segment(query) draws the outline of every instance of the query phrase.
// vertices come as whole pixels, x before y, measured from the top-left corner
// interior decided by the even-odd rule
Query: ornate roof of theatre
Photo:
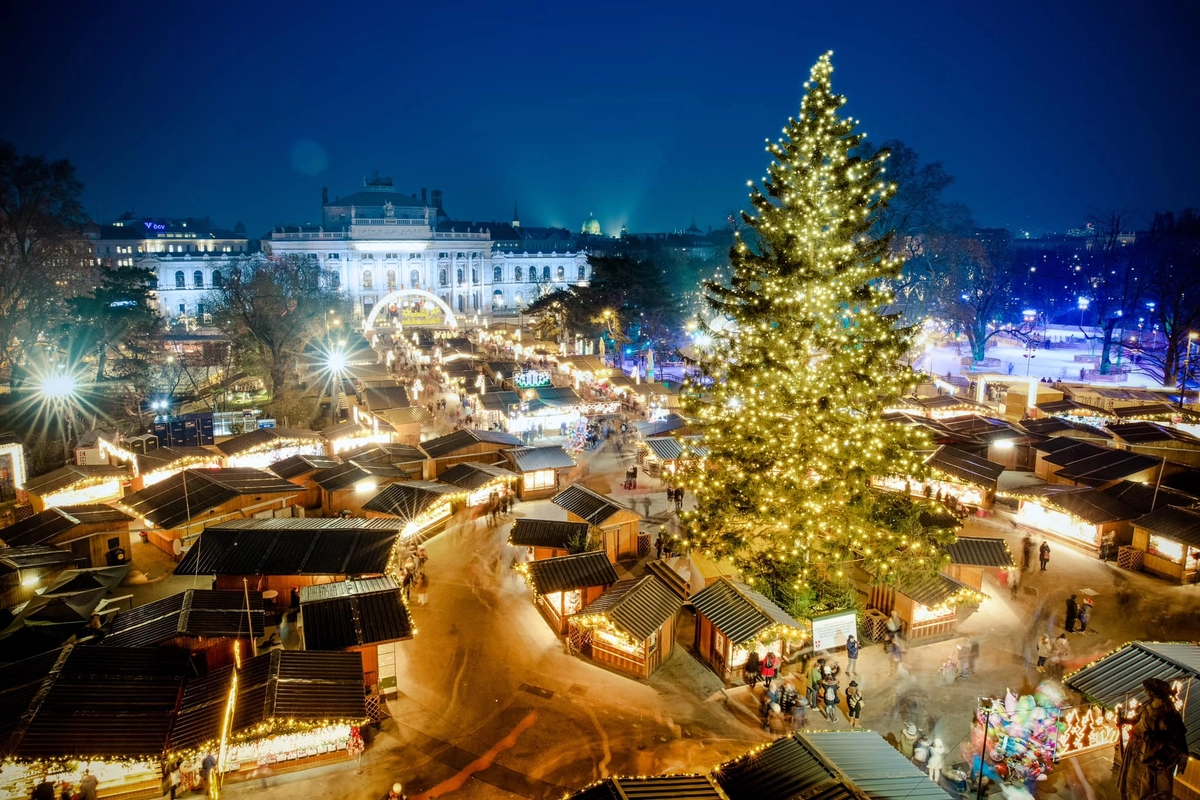
[[[524,518],[517,518],[510,531],[509,544],[516,546],[541,547],[560,549],[567,549],[570,539],[578,537],[586,537],[590,526],[587,522],[578,522]]]
[[[1200,691],[1195,690],[1200,677],[1200,645],[1189,643],[1133,642],[1112,653],[1101,658],[1065,677],[1066,684],[1092,701],[1110,709],[1119,704],[1126,705],[1131,698],[1143,703],[1149,700],[1142,685],[1147,678],[1159,678],[1171,684],[1182,682],[1181,692],[1186,704],[1183,713],[1189,750],[1193,757],[1200,758]]]
[[[557,494],[552,500],[554,504],[588,522],[593,525],[601,526],[609,519],[621,512],[632,514],[637,513],[611,498],[577,484],[568,487]]]
[[[782,625],[800,630],[804,629],[803,625],[769,599],[744,584],[736,583],[726,578],[721,578],[693,596],[690,601],[697,611],[705,616],[733,643],[739,645],[751,640],[763,631],[776,625]]]
[[[289,441],[300,440],[323,441],[322,433],[304,429],[274,428],[261,428],[234,436],[215,446],[225,455],[230,456],[246,452],[262,446]]]
[[[188,589],[183,592],[119,613],[108,627],[108,635],[100,642],[104,646],[127,647],[154,646],[175,638],[260,638],[264,631],[264,612],[261,592]]]
[[[438,479],[443,482],[470,491],[484,486],[497,480],[519,478],[517,474],[502,467],[473,462],[467,462],[454,465],[441,474]]]
[[[385,573],[398,532],[395,528],[380,529],[362,525],[368,520],[327,520],[327,522],[359,522],[357,527],[295,525],[287,527],[241,528],[230,526],[211,527],[203,531],[175,569],[176,575],[368,575]]]
[[[461,492],[460,488],[439,482],[419,481],[389,484],[363,506],[363,510],[391,515],[405,521],[412,521],[428,508],[444,500],[445,495]]]
[[[926,461],[927,466],[961,481],[986,488],[994,491],[997,487],[998,480],[1004,469],[1002,465],[952,446],[945,445],[938,448]]]
[[[458,451],[481,443],[499,445],[505,447],[522,446],[522,442],[518,437],[498,431],[491,431],[464,429],[422,442],[420,447],[432,458],[439,458],[453,454]]]
[[[390,576],[360,580],[353,580],[302,588],[300,601],[305,650],[314,651],[331,651],[412,638],[413,630],[407,607],[404,602],[401,589]]]
[[[604,551],[594,551],[530,562],[528,568],[534,591],[538,594],[543,595],[551,593],[613,584],[617,582],[618,576]]]
[[[211,470],[185,470],[149,487],[121,499],[120,504],[162,528],[176,528],[190,521],[193,517],[243,495],[296,495],[300,490],[296,485],[264,470],[249,468],[226,468]]]
[[[579,613],[588,615],[599,614],[604,616],[613,626],[640,641],[647,640],[682,609],[684,601],[653,573],[640,578],[620,580]]]
[[[575,466],[575,460],[560,445],[533,447],[520,447],[503,451],[513,464],[513,469],[521,473],[547,469],[571,468]]]
[[[957,541],[946,548],[951,558],[951,563],[957,565],[981,566],[991,568],[1005,568],[1015,566],[1005,539],[999,538],[971,537],[960,536]]]

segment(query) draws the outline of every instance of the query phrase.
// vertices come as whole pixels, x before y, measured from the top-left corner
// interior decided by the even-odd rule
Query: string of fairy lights
[[[711,557],[732,558],[748,580],[783,601],[818,595],[832,584],[848,584],[852,562],[886,583],[905,573],[938,571],[943,547],[954,539],[949,530],[900,523],[918,516],[922,500],[884,501],[867,484],[872,475],[924,475],[923,453],[932,447],[924,432],[882,419],[891,400],[911,393],[920,378],[903,360],[917,331],[901,327],[887,310],[902,263],[893,253],[890,236],[873,235],[877,217],[896,187],[884,179],[887,150],[862,159],[854,150],[865,140],[856,120],[839,114],[846,98],[831,91],[832,53],[825,53],[812,68],[800,112],[766,148],[773,158],[760,187],[750,183],[751,210],[742,219],[759,234],[755,243],[740,235],[731,254],[732,269],[727,283],[706,283],[707,302],[715,316],[733,324],[700,328],[712,340],[701,366],[706,377],[683,390],[684,413],[695,418],[709,453],[703,465],[684,470],[684,484],[695,496],[697,508],[684,514],[684,542]]]

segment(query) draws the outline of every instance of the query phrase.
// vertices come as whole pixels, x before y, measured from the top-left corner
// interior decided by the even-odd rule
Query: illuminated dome
[[[602,235],[600,224],[598,220],[596,220],[593,213],[589,213],[589,217],[584,222],[581,229],[581,233],[585,234],[598,236]]]

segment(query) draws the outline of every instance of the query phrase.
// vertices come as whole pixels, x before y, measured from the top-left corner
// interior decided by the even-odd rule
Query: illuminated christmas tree
[[[941,558],[937,544],[954,540],[950,531],[921,525],[921,505],[903,495],[887,495],[869,487],[872,476],[921,476],[930,445],[920,430],[883,420],[887,402],[911,392],[919,378],[904,363],[914,331],[901,328],[887,308],[892,300],[890,286],[902,267],[886,237],[872,237],[871,229],[894,187],[884,180],[885,151],[864,160],[854,154],[865,134],[855,132],[858,121],[839,114],[846,99],[831,92],[831,52],[814,64],[799,114],[767,148],[774,158],[761,189],[751,184],[752,213],[742,213],[748,226],[733,247],[729,282],[705,286],[713,319],[698,332],[697,341],[706,342],[705,379],[687,387],[684,409],[697,419],[709,454],[703,468],[692,468],[685,478],[698,506],[686,516],[688,544],[715,557],[732,557],[750,582],[799,614],[852,604],[851,568],[856,562],[879,581],[938,568]]]

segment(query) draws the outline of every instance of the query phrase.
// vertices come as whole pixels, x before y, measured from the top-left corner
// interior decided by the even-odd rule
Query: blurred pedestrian
[[[1022,544],[1022,559],[1021,568],[1022,572],[1027,571],[1031,564],[1033,548],[1033,541],[1031,535],[1027,534],[1023,537]]]
[[[804,730],[807,726],[807,712],[809,703],[807,697],[799,695],[792,709],[792,722],[793,730]]]
[[[1037,671],[1044,673],[1046,662],[1053,653],[1053,645],[1048,635],[1042,634],[1039,639],[1036,646],[1037,660]]]
[[[752,689],[756,686],[760,676],[761,665],[759,654],[755,651],[751,651],[743,668],[744,678]]]
[[[907,759],[912,760],[914,756],[916,744],[920,737],[915,723],[910,721],[906,723],[897,739],[899,752]]]
[[[819,701],[819,688],[824,676],[824,658],[819,658],[810,668],[807,674],[808,688],[808,695],[809,705],[815,708]]]
[[[1018,598],[1020,579],[1021,581],[1022,571],[1011,569],[1007,571],[1009,578],[1009,584],[1011,593],[1011,597],[1014,601]]]
[[[1065,633],[1062,633],[1055,641],[1053,646],[1052,663],[1053,668],[1052,672],[1056,678],[1061,680],[1065,670],[1065,664],[1070,656],[1070,645]]]
[[[1066,603],[1066,617],[1064,626],[1067,633],[1074,633],[1075,624],[1078,614],[1077,594],[1071,594]]]
[[[85,769],[84,774],[80,782],[80,792],[79,797],[83,800],[98,800],[98,796],[97,792],[98,786],[98,778],[87,769]]]
[[[838,719],[837,707],[839,702],[838,691],[840,687],[838,681],[834,678],[830,676],[824,679],[821,684],[821,691],[824,708],[823,712],[826,718],[831,722],[836,723]]]
[[[1093,607],[1093,601],[1089,598],[1085,598],[1083,604],[1079,607],[1078,614],[1078,620],[1080,624],[1080,633],[1086,633],[1088,624],[1089,623]]]
[[[929,762],[931,756],[932,744],[926,735],[921,735],[914,748],[912,763],[923,773],[928,774]]]
[[[860,646],[855,636],[850,634],[847,639],[846,648],[848,665],[846,674],[850,677],[857,677],[857,661],[860,650]]]
[[[421,572],[416,580],[417,594],[417,604],[420,606],[426,606],[427,604],[429,582],[425,573]]]
[[[928,775],[935,784],[939,784],[946,754],[948,749],[940,738],[935,738],[930,748],[928,767]]]
[[[889,676],[894,677],[898,675],[904,676],[904,669],[902,664],[903,656],[903,651],[898,640],[894,639],[888,644],[889,672]]]
[[[1039,551],[1040,571],[1046,571],[1048,562],[1050,559],[1050,547],[1047,541],[1043,540],[1040,546]]]
[[[847,715],[850,725],[853,729],[859,727],[859,718],[864,701],[856,681],[851,681],[846,693]]]
[[[771,684],[775,677],[777,666],[777,660],[774,652],[768,652],[762,663],[762,667],[761,672],[765,688],[770,689]]]

